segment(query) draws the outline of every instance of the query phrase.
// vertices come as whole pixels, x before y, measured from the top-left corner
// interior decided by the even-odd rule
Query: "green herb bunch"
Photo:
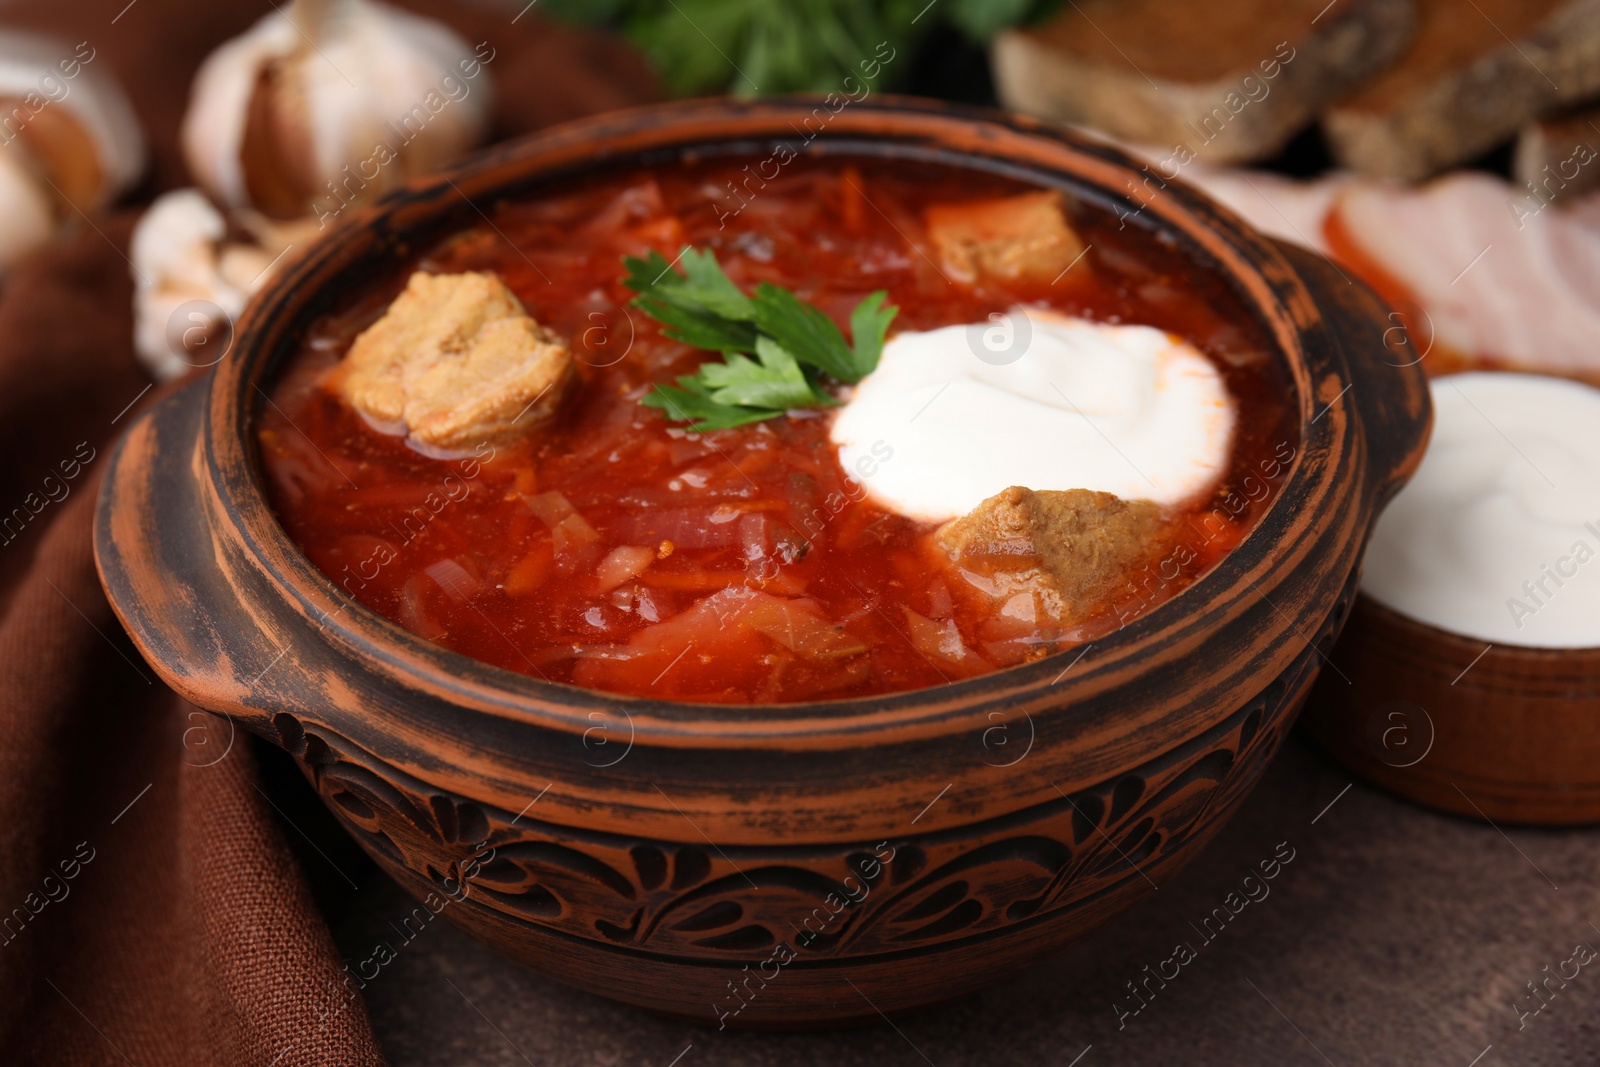
[[[837,402],[825,388],[824,376],[846,383],[857,383],[877,366],[887,331],[899,308],[885,305],[886,291],[877,291],[861,301],[851,314],[851,344],[823,311],[798,299],[791,291],[769,283],[759,283],[753,294],[745,295],[725,274],[712,251],[686,248],[679,258],[682,274],[659,253],[625,258],[625,285],[640,294],[630,303],[663,324],[663,334],[691,346],[722,353],[722,362],[704,362],[695,374],[678,377],[676,386],[655,386],[640,402],[665,411],[671,420],[691,422],[689,429],[698,433],[771,419],[797,408],[834,406]]]
[[[618,26],[651,58],[671,90],[683,96],[724,91],[740,96],[839,91],[845,75],[859,75],[858,64],[885,42],[903,56],[930,30],[942,24],[954,27],[980,44],[1004,28],[1038,18],[1057,6],[1056,0],[856,0],[545,0],[542,8],[571,21]],[[889,84],[902,81],[909,71],[909,59],[886,65]]]

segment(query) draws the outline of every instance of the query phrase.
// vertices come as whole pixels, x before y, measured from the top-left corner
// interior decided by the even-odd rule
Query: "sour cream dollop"
[[[1432,441],[1416,475],[1381,516],[1367,554],[1362,589],[1379,602],[1416,620],[1485,642],[1549,648],[1600,648],[1600,390],[1565,380],[1523,374],[1473,373],[1443,377],[1431,384],[1436,417]]]
[[[885,345],[878,368],[855,387],[830,430],[846,472],[860,479],[872,499],[901,515],[938,523],[966,514],[987,498],[1013,485],[1039,490],[1089,489],[1172,506],[1194,498],[1214,485],[1228,466],[1236,407],[1217,368],[1193,346],[1174,335],[1146,326],[1110,325],[1020,306],[987,322],[898,334]]]

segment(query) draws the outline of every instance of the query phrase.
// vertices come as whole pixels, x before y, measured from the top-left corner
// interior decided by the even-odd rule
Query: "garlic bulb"
[[[249,236],[229,240],[227,220],[198,189],[186,189],[165,194],[153,203],[135,228],[129,256],[135,280],[135,349],[143,364],[158,381],[178,377],[192,369],[214,365],[231,347],[233,323],[251,294],[261,287],[291,248],[309,241],[316,231],[314,219],[283,225],[243,211],[234,220]]]
[[[129,101],[106,69],[93,66],[98,53],[87,41],[76,45],[26,33],[4,31],[0,33],[0,271],[10,267],[24,255],[48,241],[63,217],[103,207],[140,178],[145,166],[145,144]]]
[[[225,208],[252,205],[279,219],[313,214],[324,224],[350,203],[391,189],[407,177],[440,166],[476,144],[486,130],[490,90],[483,67],[495,57],[487,43],[475,50],[445,26],[372,0],[295,0],[210,54],[197,75],[181,133],[185,157],[196,180]]]

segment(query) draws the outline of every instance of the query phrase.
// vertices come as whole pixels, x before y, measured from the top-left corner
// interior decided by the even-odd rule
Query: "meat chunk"
[[[1032,600],[1008,609],[1007,613],[1069,627],[1110,607],[1138,570],[1157,561],[1165,546],[1169,523],[1158,506],[1148,501],[1127,501],[1112,494],[1086,490],[1036,491],[1013,486],[984,501],[974,511],[941,527],[933,537],[963,580],[999,601]]]
[[[1055,281],[1085,250],[1082,242],[1066,221],[1059,192],[1039,191],[1004,198],[934,206],[927,209],[925,222],[943,270],[957,281],[972,283],[984,275],[1007,280]]]
[[[499,277],[493,273],[431,274],[417,271],[380,319],[355,339],[335,382],[349,404],[378,424],[406,434],[416,443],[447,450],[464,449],[526,430],[555,409],[574,377],[570,350],[563,339],[534,321]]]

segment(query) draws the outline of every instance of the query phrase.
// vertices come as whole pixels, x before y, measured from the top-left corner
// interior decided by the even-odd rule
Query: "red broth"
[[[929,205],[1026,191],[1009,179],[923,164],[798,160],[765,185],[738,159],[621,172],[497,207],[488,223],[457,234],[402,265],[413,269],[498,271],[534,317],[571,339],[582,384],[552,423],[520,444],[483,446],[469,458],[433,459],[370,427],[322,384],[328,370],[398,292],[408,271],[378,283],[311,325],[258,412],[258,444],[270,499],[286,530],[319,569],[357,601],[432,642],[507,669],[588,688],[677,700],[766,703],[863,696],[938,685],[1100,637],[1167,600],[1208,570],[1246,534],[1275,495],[1299,446],[1287,375],[1263,330],[1227,284],[1170,241],[1068,198],[1073,224],[1091,247],[1085,262],[1055,283],[952,285],[923,252],[921,213]],[[1187,338],[1217,364],[1241,409],[1230,469],[1211,498],[1190,508],[1160,564],[1129,575],[1125,590],[1087,625],[1045,646],[966,611],[925,555],[930,527],[883,510],[842,469],[828,439],[829,414],[815,411],[706,435],[691,434],[637,402],[652,383],[666,382],[713,356],[661,337],[654,321],[629,308],[620,257],[656,249],[671,259],[687,243],[714,249],[729,275],[744,288],[769,280],[826,310],[847,330],[850,308],[879,288],[900,308],[896,331],[974,322],[1023,302],[1097,320],[1155,325]],[[830,624],[817,639],[843,641],[842,656],[804,655],[771,628],[722,624],[730,612],[795,602]],[[607,555],[624,545],[654,550],[644,573],[602,592]],[[584,521],[552,532],[567,503]],[[967,653],[942,656],[957,633]]]

